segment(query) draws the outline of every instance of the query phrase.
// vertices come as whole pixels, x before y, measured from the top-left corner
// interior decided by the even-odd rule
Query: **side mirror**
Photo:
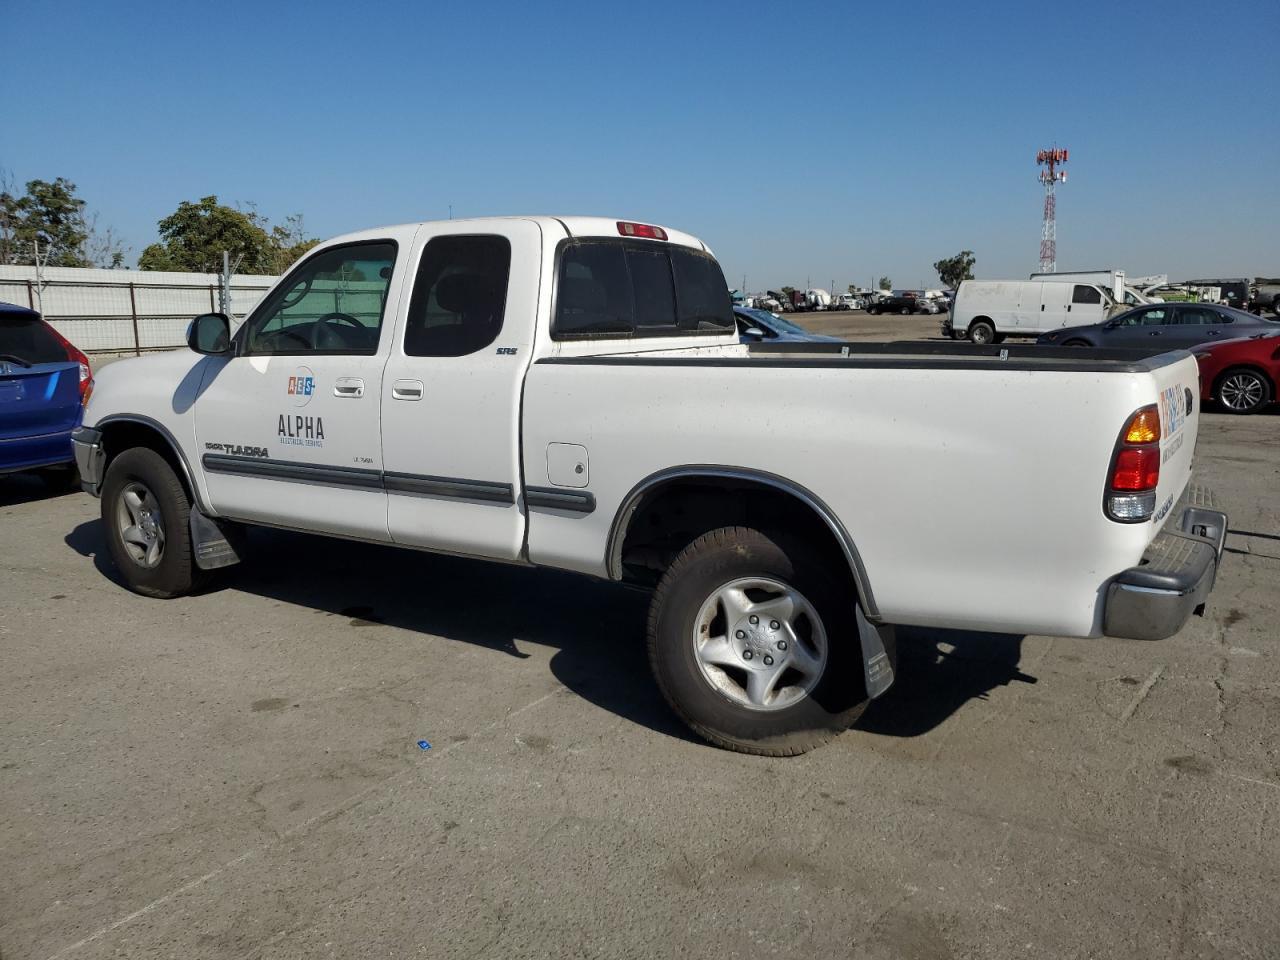
[[[1104,329],[1110,330],[1118,328],[1120,324],[1118,320],[1110,320],[1104,324]]]
[[[223,355],[231,350],[230,329],[230,320],[222,313],[207,313],[196,317],[189,327],[187,340],[189,348],[198,353],[208,355]]]
[[[763,339],[766,335],[762,329],[758,327],[753,326],[745,329],[744,331],[744,335],[758,339]]]

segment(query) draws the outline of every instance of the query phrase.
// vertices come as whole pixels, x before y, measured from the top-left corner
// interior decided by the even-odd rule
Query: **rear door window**
[[[553,334],[558,339],[586,337],[599,338],[688,334],[703,331],[732,331],[735,325],[730,297],[720,268],[711,256],[680,246],[641,241],[590,239],[570,242],[562,247]]]
[[[473,353],[492,344],[502,329],[511,260],[511,244],[505,237],[490,235],[437,236],[428,242],[422,256],[407,317],[403,350],[407,356],[457,357]]]
[[[68,352],[42,320],[30,315],[0,315],[0,360],[8,357],[29,364],[68,362]]]

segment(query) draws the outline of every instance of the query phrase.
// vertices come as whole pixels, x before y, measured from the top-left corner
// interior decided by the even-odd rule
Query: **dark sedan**
[[[1234,308],[1214,304],[1192,303],[1160,303],[1143,305],[1124,312],[1100,324],[1060,329],[1041,335],[1036,342],[1050,345],[1148,349],[1154,352],[1191,347],[1199,344],[1250,336],[1261,332],[1279,330],[1280,324]]]

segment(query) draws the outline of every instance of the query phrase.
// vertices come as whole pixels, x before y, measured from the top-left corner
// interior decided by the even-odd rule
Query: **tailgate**
[[[23,366],[14,362],[0,361],[0,440],[9,440],[67,432],[76,427],[81,411],[79,384],[79,363],[67,361]]]
[[[1198,364],[1190,354],[1180,354],[1177,360],[1155,369],[1152,374],[1156,382],[1161,426],[1161,464],[1153,522],[1157,530],[1162,524],[1190,479],[1194,451],[1198,434],[1200,397]]]

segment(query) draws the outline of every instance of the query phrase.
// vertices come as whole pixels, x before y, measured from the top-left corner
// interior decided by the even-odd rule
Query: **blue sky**
[[[23,4],[7,0],[0,88],[6,92],[0,164],[17,179],[69,177],[105,224],[113,225],[137,255],[179,201],[216,193],[224,202],[252,202],[273,221],[301,211],[311,232],[322,237],[381,223],[471,215],[555,213],[618,215],[687,229],[713,245],[733,286],[864,284],[885,273],[899,286],[935,285],[931,262],[966,247],[976,251],[979,277],[1020,277],[1037,268],[1041,205],[1034,153],[1055,143],[1072,150],[1058,202],[1059,269],[1122,267],[1134,275],[1280,275],[1280,125],[1274,108],[1280,89],[1280,3],[876,4],[750,3],[428,3]]]

